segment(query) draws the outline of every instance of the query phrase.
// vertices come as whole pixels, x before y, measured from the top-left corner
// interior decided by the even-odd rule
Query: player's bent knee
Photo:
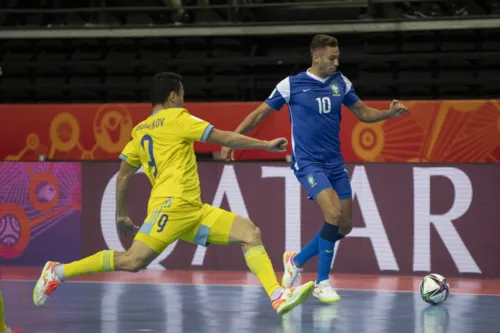
[[[132,272],[138,272],[146,268],[147,266],[146,262],[144,260],[136,259],[132,264]]]
[[[351,214],[342,214],[339,225],[339,233],[344,236],[349,234],[352,230],[353,228],[352,223],[352,219]]]
[[[329,208],[324,212],[325,221],[331,224],[338,225],[340,221],[341,217],[341,213],[340,210],[333,207]]]
[[[243,245],[251,245],[253,246],[262,244],[261,235],[261,230],[256,225],[252,225],[247,232],[242,242]]]
[[[126,269],[130,272],[138,272],[146,268],[148,264],[146,260],[132,256],[130,256],[127,261],[126,267],[129,269]]]
[[[250,230],[249,234],[248,245],[259,245],[262,243],[261,238],[261,229],[254,225],[252,229]]]
[[[159,254],[154,251],[152,246],[147,244],[142,241],[134,240],[131,247],[125,252],[121,254],[117,257],[115,255],[115,269],[131,272],[138,272],[143,269],[147,268],[147,267]]]
[[[262,237],[261,230],[259,227],[255,226],[253,233],[254,233],[253,236],[253,240],[260,243],[262,241]]]
[[[341,225],[339,229],[341,235],[345,236],[352,232],[353,227],[352,225],[352,221],[348,221]]]
[[[255,246],[262,245],[261,232],[259,228],[251,221],[245,218],[238,216],[235,220],[231,228],[229,236],[229,244],[238,244],[244,246]]]
[[[145,269],[154,258],[155,256],[148,253],[141,252],[138,248],[133,246],[126,252],[122,254],[118,257],[115,257],[115,265],[118,264],[120,270],[131,272],[138,272],[141,270]]]

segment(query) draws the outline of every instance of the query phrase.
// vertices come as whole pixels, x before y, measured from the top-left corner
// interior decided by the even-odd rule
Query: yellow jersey
[[[136,168],[143,167],[144,172],[152,184],[152,188],[148,206],[148,212],[162,204],[170,197],[180,198],[196,206],[201,206],[200,187],[195,154],[193,145],[195,141],[205,142],[213,127],[211,124],[192,115],[184,108],[172,108],[159,110],[134,127],[132,131],[132,139],[122,151],[120,158]]]

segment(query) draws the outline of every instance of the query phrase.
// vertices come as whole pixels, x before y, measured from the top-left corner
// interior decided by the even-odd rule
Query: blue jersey
[[[359,99],[354,90],[351,82],[339,71],[326,79],[322,79],[307,71],[286,78],[279,83],[265,102],[275,110],[280,110],[285,103],[289,106],[292,142],[292,169],[298,171],[309,165],[316,165],[326,167],[333,167],[343,165],[344,161],[341,154],[339,133],[341,120],[341,108],[342,104],[349,106],[356,103]]]

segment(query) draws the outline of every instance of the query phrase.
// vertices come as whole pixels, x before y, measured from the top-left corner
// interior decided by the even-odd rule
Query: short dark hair
[[[167,101],[168,97],[172,91],[180,95],[181,85],[183,78],[178,74],[171,72],[161,72],[156,74],[153,78],[151,85],[150,92],[150,97],[152,105],[163,104]]]
[[[311,53],[320,48],[333,47],[338,47],[338,41],[335,37],[327,35],[321,34],[317,34],[319,35],[314,36],[310,44],[310,49]]]

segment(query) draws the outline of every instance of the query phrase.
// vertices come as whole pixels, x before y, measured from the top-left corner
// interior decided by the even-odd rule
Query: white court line
[[[156,285],[181,286],[207,286],[234,287],[257,288],[263,288],[259,285],[231,284],[221,284],[199,283],[194,284],[192,283],[173,283],[161,282],[157,283],[145,282],[128,282],[106,281],[66,281],[65,284],[69,283],[74,284],[115,284],[138,285]],[[340,288],[334,288],[335,290],[350,291],[378,292],[384,292],[405,293],[418,294],[418,291],[400,290],[374,289],[362,289]],[[488,296],[493,296],[500,297],[500,294],[484,294],[476,293],[454,292],[452,287],[451,290],[450,295],[455,295]],[[0,281],[1,286],[1,282],[31,282],[35,284],[37,280],[23,279],[4,279]]]

